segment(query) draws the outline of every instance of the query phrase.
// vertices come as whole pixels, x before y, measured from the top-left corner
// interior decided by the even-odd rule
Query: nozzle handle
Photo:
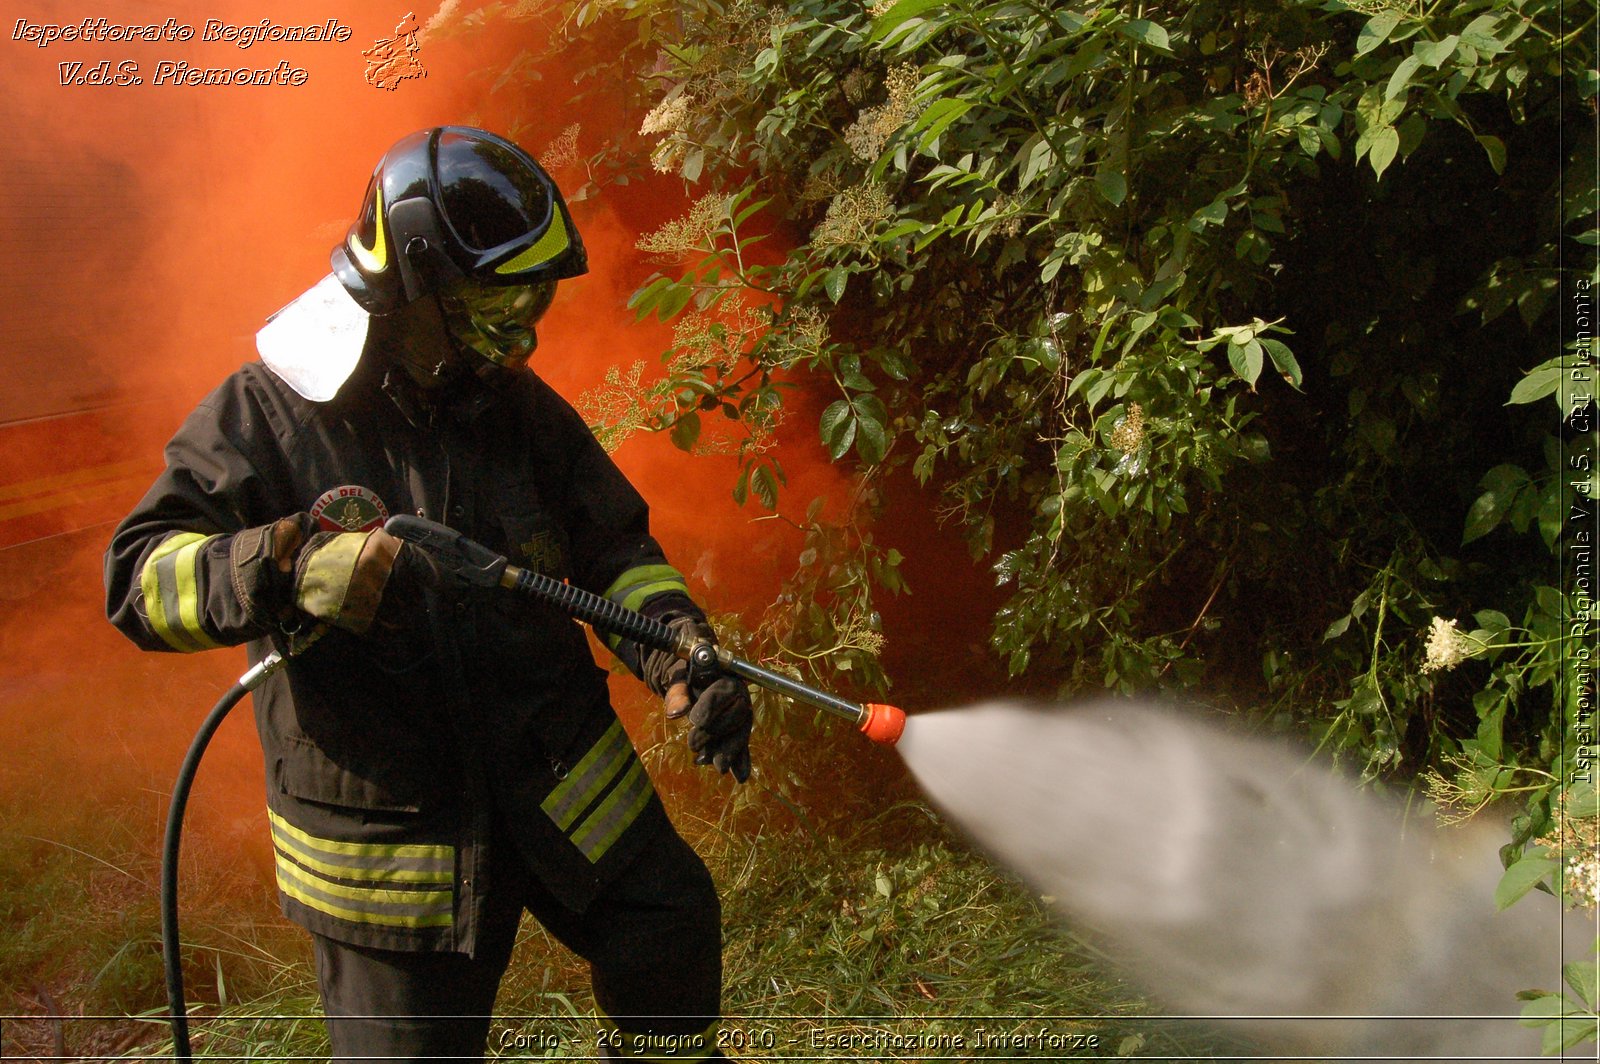
[[[409,515],[395,515],[384,524],[387,532],[428,552],[444,570],[473,586],[502,586],[537,598],[598,629],[682,657],[698,670],[716,668],[851,721],[874,742],[892,744],[898,740],[905,726],[905,713],[891,705],[854,703],[734,656],[725,649],[683,639],[667,625],[593,593],[542,574],[510,564],[507,559],[447,526]]]

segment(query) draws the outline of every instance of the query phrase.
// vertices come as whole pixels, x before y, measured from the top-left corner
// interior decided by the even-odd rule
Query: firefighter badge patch
[[[333,532],[354,532],[373,531],[381,527],[390,514],[381,499],[370,489],[357,485],[344,485],[329,490],[321,495],[309,511],[323,530]]]

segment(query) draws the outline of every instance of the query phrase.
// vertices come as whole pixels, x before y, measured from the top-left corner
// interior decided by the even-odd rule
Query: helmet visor
[[[441,296],[445,322],[452,336],[464,347],[476,352],[496,365],[508,368],[519,368],[527,363],[537,344],[535,326],[552,303],[556,283],[553,279],[532,285],[484,286],[468,281]]]

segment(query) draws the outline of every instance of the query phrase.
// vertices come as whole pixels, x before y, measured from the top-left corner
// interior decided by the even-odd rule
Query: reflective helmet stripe
[[[349,247],[363,268],[374,273],[381,272],[388,267],[388,249],[385,232],[386,224],[381,185],[375,189],[375,229],[374,246],[370,249],[363,246],[357,234],[353,230],[348,239]]]
[[[562,211],[553,205],[550,225],[538,241],[519,255],[495,268],[495,272],[500,275],[515,274],[542,264],[556,257],[571,245]]]

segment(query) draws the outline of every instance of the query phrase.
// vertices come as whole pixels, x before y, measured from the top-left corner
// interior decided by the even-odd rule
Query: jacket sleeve
[[[272,632],[275,619],[262,613],[263,582],[272,579],[270,567],[261,563],[267,527],[275,518],[261,477],[245,448],[228,434],[226,424],[261,424],[260,415],[239,417],[243,398],[226,384],[192,413],[165,449],[166,469],[115,532],[104,559],[108,619],[135,643],[148,650],[190,652],[241,643]]]
[[[683,575],[668,562],[661,547],[649,531],[649,510],[645,502],[594,437],[580,415],[565,400],[540,382],[543,394],[541,428],[552,435],[565,460],[556,464],[565,471],[560,491],[565,500],[562,509],[572,553],[571,582],[627,608],[663,620],[686,615],[704,621],[704,614],[690,598]],[[606,635],[604,641],[632,673],[642,677],[641,648],[633,641]]]

